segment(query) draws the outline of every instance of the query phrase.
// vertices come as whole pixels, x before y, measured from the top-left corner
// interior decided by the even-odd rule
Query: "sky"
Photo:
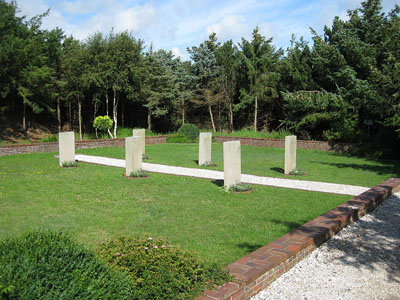
[[[113,28],[115,32],[128,30],[136,38],[144,40],[146,46],[153,44],[154,49],[172,50],[174,54],[185,60],[189,59],[186,47],[197,46],[208,38],[209,34],[215,32],[219,41],[224,42],[231,39],[237,44],[243,38],[250,40],[253,29],[258,26],[261,34],[267,38],[273,38],[273,43],[276,47],[285,49],[289,46],[292,34],[298,38],[302,36],[307,40],[311,38],[310,27],[322,35],[324,25],[330,26],[334,17],[338,16],[342,19],[346,19],[348,9],[354,9],[360,6],[361,0],[306,0],[302,1],[294,0],[157,0],[17,0],[17,5],[20,10],[19,15],[29,19],[50,9],[50,14],[43,19],[42,28],[49,29],[60,28],[68,35],[73,35],[76,39],[84,40],[96,32],[101,32],[107,35]],[[387,12],[394,8],[395,4],[400,4],[400,0],[382,0],[383,10]]]

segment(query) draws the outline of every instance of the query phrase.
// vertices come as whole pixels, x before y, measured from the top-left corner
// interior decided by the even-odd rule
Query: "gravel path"
[[[333,238],[314,251],[310,256],[306,258],[271,284],[270,287],[256,295],[250,300],[297,299],[311,300],[318,299],[374,299],[391,300],[400,299],[400,192],[388,199],[370,214],[344,229]]]
[[[242,174],[241,181],[245,183],[279,187],[311,191],[349,195],[358,195],[369,189],[365,187],[347,185],[309,181],[276,178]],[[224,172],[204,169],[179,167],[157,164],[143,163],[142,166],[143,170],[152,172],[170,174],[183,176],[187,176],[217,180],[223,180],[224,176],[223,173]],[[102,157],[77,154],[75,157],[79,161],[117,167],[125,168],[125,160]]]

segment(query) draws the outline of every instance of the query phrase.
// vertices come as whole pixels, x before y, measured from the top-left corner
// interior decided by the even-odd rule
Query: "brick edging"
[[[40,152],[58,152],[58,142],[47,142],[45,143],[22,144],[14,145],[6,145],[0,146],[0,156],[7,155],[24,154]],[[124,138],[119,138],[115,139],[106,139],[90,140],[76,141],[75,144],[76,149],[82,149],[104,147],[124,147]],[[166,143],[166,136],[146,136],[146,144],[153,144]]]
[[[373,210],[392,194],[400,191],[400,178],[391,178],[342,204],[322,215],[249,254],[241,258],[228,266],[227,267],[231,275],[235,277],[235,282],[229,282],[215,290],[208,290],[201,296],[196,299],[200,300],[245,300],[256,294],[267,287],[272,282],[282,274],[287,271],[317,248],[336,234],[343,228]]]

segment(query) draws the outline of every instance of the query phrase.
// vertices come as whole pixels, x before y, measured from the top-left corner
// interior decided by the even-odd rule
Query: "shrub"
[[[128,276],[119,271],[112,270],[94,255],[75,243],[62,232],[50,232],[39,231],[26,234],[18,238],[10,238],[0,242],[0,287],[9,287],[1,292],[11,299],[118,299],[132,299],[132,289]]]
[[[131,177],[135,177],[139,178],[144,177],[148,177],[149,175],[146,171],[142,170],[137,170],[139,171],[132,172],[128,175]]]
[[[166,141],[168,143],[187,143],[191,142],[189,138],[186,135],[179,133],[176,134],[168,135]]]
[[[189,139],[193,141],[194,140],[198,138],[200,130],[193,124],[184,124],[178,129],[178,133],[183,134]]]
[[[43,142],[57,142],[58,140],[58,136],[56,135],[47,135],[43,137],[43,139],[42,137],[40,141]]]
[[[132,284],[134,288],[134,299],[161,299],[165,300],[170,299],[192,299],[200,292],[204,291],[207,287],[211,288],[215,284],[221,284],[225,281],[230,279],[226,272],[220,270],[214,266],[208,266],[195,254],[171,245],[165,239],[139,238],[132,238],[124,236],[120,236],[119,238],[100,245],[97,251],[98,255],[103,258],[106,262],[125,271],[130,275]]]
[[[113,120],[108,116],[100,116],[96,117],[93,123],[93,127],[101,131],[106,132],[112,137],[110,130],[112,128],[113,124]]]

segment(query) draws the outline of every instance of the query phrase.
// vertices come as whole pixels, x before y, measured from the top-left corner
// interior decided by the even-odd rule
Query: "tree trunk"
[[[82,139],[82,116],[81,112],[82,108],[82,103],[80,97],[78,100],[78,116],[79,128],[79,132],[80,140],[82,141],[83,137]]]
[[[108,92],[107,90],[106,97],[106,115],[109,116],[109,106],[108,102],[109,102],[108,96]]]
[[[113,134],[115,139],[117,136],[117,121],[118,123],[117,116],[117,108],[118,106],[117,93],[116,89],[113,89],[114,92],[113,97],[113,115],[114,127]]]
[[[232,102],[229,102],[229,111],[230,127],[230,132],[233,132],[234,127],[233,126],[233,115]]]
[[[124,127],[125,127],[124,114],[124,110],[125,110],[124,108],[125,104],[124,106],[124,101],[122,101],[121,106],[121,126]]]
[[[147,122],[148,126],[147,126],[149,131],[153,130],[152,129],[151,117],[152,111],[151,113],[151,108],[148,108]]]
[[[208,104],[209,111],[211,122],[213,129],[214,132],[216,132],[216,129],[213,116],[212,110],[210,104]]]
[[[72,130],[72,106],[71,101],[68,101],[69,107],[69,129]]]
[[[93,114],[93,120],[95,120],[97,115],[98,108],[98,104],[96,100],[95,102],[95,98],[93,98],[94,109]],[[95,128],[95,133],[97,139],[98,137],[98,132],[97,128]]]
[[[58,96],[57,101],[57,116],[58,126],[58,130],[60,133],[62,129],[61,118],[61,114],[60,103],[60,99]]]
[[[257,116],[258,106],[257,95],[255,98],[255,105],[254,120],[254,131],[257,131]]]
[[[182,108],[182,124],[185,124],[185,101],[183,98],[181,102]]]
[[[25,133],[27,129],[26,122],[26,105],[24,100],[23,105],[23,113],[22,126]]]

